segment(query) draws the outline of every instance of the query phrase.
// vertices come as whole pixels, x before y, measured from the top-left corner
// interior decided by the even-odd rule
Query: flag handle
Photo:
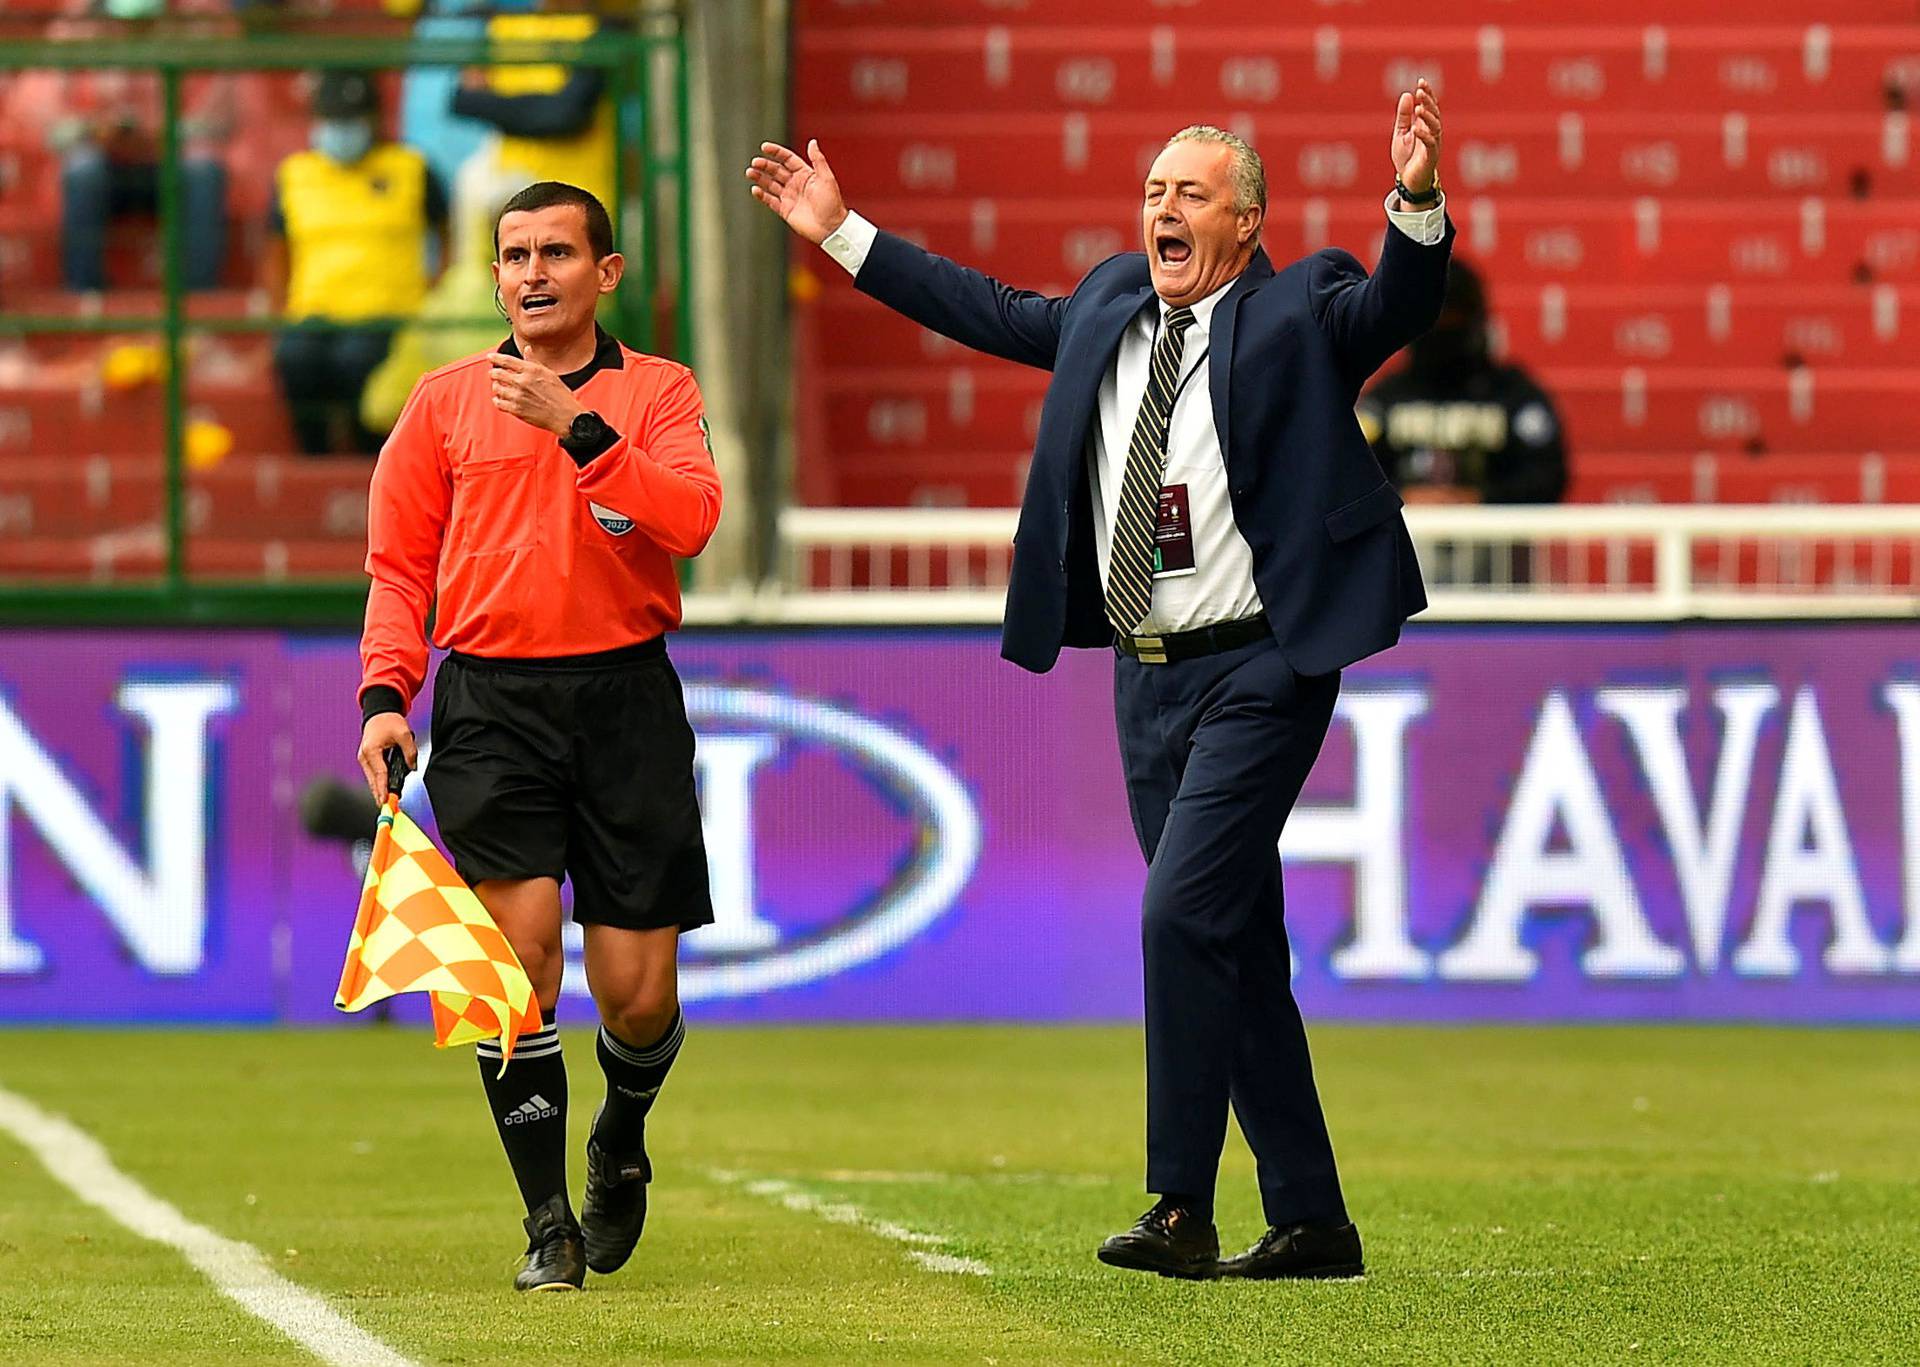
[[[397,801],[410,770],[403,750],[397,746],[387,747],[384,753],[387,765],[388,790]]]

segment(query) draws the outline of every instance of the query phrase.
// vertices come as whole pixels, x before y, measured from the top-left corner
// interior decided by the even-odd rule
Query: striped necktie
[[[1168,430],[1181,364],[1184,336],[1196,319],[1190,307],[1169,310],[1152,352],[1147,385],[1129,446],[1113,533],[1106,596],[1106,613],[1111,626],[1121,635],[1133,635],[1150,610],[1160,492],[1166,463]]]

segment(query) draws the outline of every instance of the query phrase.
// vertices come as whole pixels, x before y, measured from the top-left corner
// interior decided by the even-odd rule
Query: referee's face
[[[589,243],[584,210],[575,205],[559,205],[541,209],[508,213],[499,224],[499,254],[493,269],[503,303],[516,336],[524,342],[561,346],[593,328],[598,297],[617,288],[624,263],[618,252],[596,261]]]

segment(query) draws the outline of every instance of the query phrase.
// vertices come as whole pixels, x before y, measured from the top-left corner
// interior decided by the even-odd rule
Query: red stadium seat
[[[1571,449],[1704,449],[1761,451],[1802,450],[1824,445],[1832,449],[1871,450],[1902,439],[1911,402],[1912,378],[1906,371],[1792,369],[1757,370],[1631,367],[1605,370],[1543,370],[1539,378],[1560,404]]]
[[[1579,454],[1571,462],[1568,501],[1599,503],[1683,503],[1702,501],[1703,490],[1710,501],[1718,457],[1710,453],[1619,453]]]
[[[828,442],[839,453],[1030,447],[1048,377],[1045,372],[1002,363],[991,367],[968,365],[862,370],[831,380],[825,391]]]
[[[1783,364],[1789,357],[1824,366],[1845,363],[1886,367],[1920,363],[1920,288],[1888,285],[1796,289],[1789,286],[1680,286],[1642,290],[1575,284],[1569,285],[1495,285],[1493,304],[1504,353],[1530,366],[1653,365],[1681,360],[1749,367]],[[824,362],[836,366],[900,364],[903,359],[945,364],[967,357],[964,348],[882,308],[850,287],[828,263],[819,297],[799,311],[799,325],[815,336]]]
[[[289,457],[231,458],[210,470],[189,472],[186,499],[187,529],[195,535],[240,538],[248,536],[306,539],[344,539],[363,546],[369,466],[360,460],[309,460]],[[24,532],[53,535],[99,534],[154,524],[164,515],[164,474],[157,461],[147,456],[110,458],[101,456],[55,461],[14,458],[0,462],[0,504],[13,510],[11,520]]]
[[[1861,458],[1854,456],[1800,456],[1771,454],[1760,456],[1727,456],[1719,460],[1716,470],[1715,500],[1724,503],[1844,503],[1861,501]]]
[[[1025,288],[1064,293],[1096,262],[1137,245],[1139,177],[1171,130],[1200,119],[1236,128],[1266,153],[1271,199],[1264,244],[1277,263],[1334,244],[1372,261],[1382,241],[1386,119],[1394,94],[1425,74],[1442,90],[1450,126],[1446,170],[1461,252],[1488,278],[1503,351],[1536,371],[1562,404],[1572,450],[1572,499],[1616,502],[1920,500],[1920,455],[1878,452],[1902,443],[1920,334],[1920,42],[1915,0],[1831,0],[1817,9],[1765,3],[1737,12],[1709,0],[1472,0],[1413,14],[1396,0],[1277,7],[1261,0],[797,0],[794,74],[795,136],[819,138],[860,210],[876,222]],[[1003,506],[1018,499],[1045,374],[970,354],[866,300],[831,261],[796,243],[793,261],[818,283],[794,308],[800,492],[809,502]],[[88,367],[100,338],[39,338],[0,372],[0,572],[136,577],[160,570],[160,390],[109,391]],[[189,374],[189,409],[233,432],[235,454],[190,482],[190,566],[202,574],[359,573],[366,461],[297,461],[260,338],[224,338],[238,370]],[[42,139],[0,133],[0,307],[37,313],[76,307],[58,285],[57,162]],[[234,285],[244,284],[275,163],[305,135],[306,105],[291,75],[259,79],[249,94],[264,114],[231,151]],[[137,227],[115,238],[112,309],[158,314],[156,248]],[[192,301],[194,310],[234,317],[246,307],[241,289]],[[55,0],[22,0],[8,19],[51,11]]]
[[[47,458],[83,455],[146,455],[151,459],[164,441],[164,411],[159,387],[150,385],[130,392],[113,392],[93,383],[82,386],[51,381],[0,389],[0,455],[25,449]],[[189,383],[188,400],[190,414],[225,425],[233,435],[236,449],[244,453],[283,453],[293,448],[285,407],[270,381],[255,390]]]
[[[1766,284],[1727,284],[1632,288],[1574,283],[1566,285],[1496,284],[1493,303],[1506,353],[1531,366],[1607,363],[1654,365],[1680,361],[1746,366],[1781,364],[1794,359],[1822,366],[1853,364],[1878,367],[1920,364],[1920,290],[1891,284],[1818,287]]]
[[[1006,0],[800,0],[794,7],[796,24],[803,36],[832,31],[861,31],[880,26],[941,28],[1022,21],[1049,26],[1084,22],[1154,24],[1178,19],[1200,25],[1256,28],[1271,25],[1275,13],[1270,0],[1182,0],[1177,9],[1164,0],[1021,0],[1020,10],[1011,13]],[[1551,24],[1568,27],[1658,24],[1675,27],[1726,24],[1729,12],[1720,0],[1558,0],[1552,11]],[[1475,28],[1488,25],[1541,24],[1538,8],[1526,0],[1455,0],[1440,16],[1447,24]],[[1405,27],[1409,13],[1403,0],[1344,0],[1324,7],[1324,23],[1345,30]],[[1914,20],[1912,0],[1833,0],[1819,7],[1819,20],[1830,25],[1895,25]],[[1806,6],[1778,4],[1751,6],[1746,17],[1754,23],[1772,23],[1807,18]]]
[[[948,448],[932,451],[876,451],[849,454],[836,463],[834,502],[857,506],[974,507],[1006,507],[1018,502],[1022,489],[1028,451],[1016,447],[960,453]]]
[[[1577,456],[1573,463],[1574,501],[1629,503],[1875,503],[1888,501],[1889,486],[1898,481],[1920,480],[1913,455],[1887,456],[1846,452],[1798,452],[1774,454],[1604,452]]]
[[[1920,153],[1905,112],[1826,116],[1724,114],[1674,115],[1563,112],[1462,117],[1466,133],[1449,152],[1449,180],[1456,190],[1490,194],[1576,177],[1589,195],[1662,195],[1684,186],[1687,195],[1746,196],[1758,179],[1770,188],[1801,195],[1845,195],[1861,184],[1884,196],[1920,194]],[[1133,194],[1171,129],[1164,115],[1006,112],[935,115],[904,112],[879,121],[864,113],[822,117],[808,126],[849,185],[895,185],[914,192],[970,199],[1023,196],[1038,182],[1063,195],[1125,197]],[[1270,192],[1277,200],[1369,190],[1382,178],[1380,118],[1377,111],[1337,116],[1257,113],[1243,130],[1257,146],[1276,150],[1266,158]]]
[[[1422,75],[1461,113],[1631,109],[1711,113],[1760,105],[1770,112],[1873,113],[1885,107],[1885,87],[1912,84],[1920,70],[1920,38],[1911,27],[1834,27],[1831,21],[1679,27],[1665,20],[1589,28],[1540,23],[1435,27],[1241,24],[1211,25],[1195,14],[1182,14],[1179,22],[1119,24],[1090,5],[1082,23],[1049,24],[1012,10],[979,25],[803,29],[797,51],[795,106],[806,116],[861,112],[961,115],[988,110],[1051,112],[1165,109],[1173,127],[1191,120],[1179,111],[1229,118],[1262,111],[1371,114]]]
[[[1097,262],[1138,242],[1138,179],[1170,130],[1201,118],[1236,128],[1266,152],[1271,200],[1263,244],[1277,262],[1332,244],[1372,261],[1383,237],[1384,117],[1394,94],[1425,74],[1440,88],[1450,122],[1447,173],[1461,252],[1489,279],[1502,350],[1540,373],[1562,402],[1573,452],[1575,499],[1892,499],[1920,493],[1911,459],[1870,454],[1901,432],[1908,375],[1920,356],[1920,151],[1908,111],[1920,101],[1920,33],[1912,0],[1836,0],[1818,11],[1767,3],[1735,15],[1708,0],[1568,0],[1547,12],[1518,0],[1472,0],[1409,22],[1405,6],[1374,0],[1279,12],[1256,0],[804,0],[796,8],[796,135],[819,138],[868,218],[1020,287],[1061,294]],[[861,298],[831,262],[797,246],[795,263],[819,284],[796,309],[803,489],[810,499],[1011,502],[1045,376],[971,355]]]
[[[153,581],[165,571],[165,556],[157,526],[133,536],[7,538],[0,541],[0,580],[34,579],[110,583]],[[350,578],[359,571],[365,544],[342,541],[288,541],[251,537],[240,539],[188,541],[185,566],[191,578],[253,581],[311,577]]]
[[[1482,266],[1497,292],[1507,281],[1612,282],[1645,289],[1687,284],[1761,282],[1839,285],[1863,281],[1920,281],[1920,198],[1892,200],[1765,199],[1743,204],[1725,200],[1603,199],[1588,201],[1461,196],[1455,208],[1459,252]],[[878,224],[1025,288],[1066,290],[1094,264],[1117,251],[1136,250],[1140,231],[1131,189],[1123,196],[1061,201],[1021,198],[862,198],[860,211]],[[1277,263],[1331,244],[1373,260],[1386,230],[1378,197],[1276,200],[1263,230],[1263,244]],[[832,268],[822,257],[802,256],[803,263],[827,279]]]

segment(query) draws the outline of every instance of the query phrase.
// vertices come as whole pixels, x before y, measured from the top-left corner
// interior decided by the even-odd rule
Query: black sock
[[[1213,1201],[1210,1195],[1204,1197],[1191,1194],[1167,1192],[1161,1194],[1161,1199],[1165,1202],[1183,1207],[1195,1218],[1210,1222],[1213,1217]]]
[[[608,1082],[606,1102],[594,1133],[595,1142],[610,1155],[625,1155],[642,1147],[645,1119],[679,1051],[685,1033],[684,1018],[677,1008],[672,1021],[660,1038],[643,1047],[632,1046],[612,1035],[603,1025],[599,1032],[596,1052]]]
[[[556,1195],[565,1199],[567,1082],[560,1040],[555,1025],[519,1037],[511,1060],[501,1075],[501,1051],[497,1041],[481,1041],[475,1048],[487,1098],[516,1181],[529,1213]]]

